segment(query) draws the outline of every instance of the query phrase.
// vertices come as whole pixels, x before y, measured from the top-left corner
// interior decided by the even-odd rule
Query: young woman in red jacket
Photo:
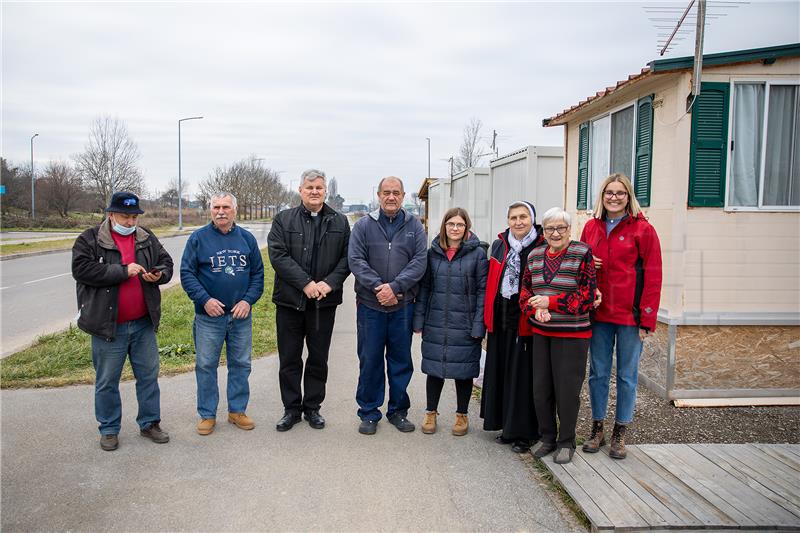
[[[644,338],[652,334],[656,327],[662,280],[662,264],[660,243],[656,232],[643,215],[628,177],[616,172],[604,180],[595,206],[594,217],[585,225],[580,240],[591,247],[597,270],[597,285],[602,294],[602,304],[594,311],[590,356],[589,388],[593,422],[591,435],[583,445],[583,452],[596,453],[606,442],[604,436],[604,422],[607,412],[609,385],[614,347],[617,353],[616,380],[617,391],[615,423],[611,439],[610,458],[625,459],[625,431],[633,419],[638,378],[638,367]]]

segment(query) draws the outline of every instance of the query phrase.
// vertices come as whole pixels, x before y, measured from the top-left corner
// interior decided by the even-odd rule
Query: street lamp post
[[[31,218],[35,220],[35,184],[34,161],[33,140],[40,134],[36,133],[30,138],[31,164]]]
[[[431,175],[430,166],[430,146],[431,142],[430,138],[426,138],[427,142],[428,160],[428,169],[427,176],[429,179]]]
[[[178,120],[178,190],[178,194],[179,230],[183,230],[182,219],[182,191],[181,168],[181,122],[191,120],[203,119],[202,115],[194,117],[183,118]]]

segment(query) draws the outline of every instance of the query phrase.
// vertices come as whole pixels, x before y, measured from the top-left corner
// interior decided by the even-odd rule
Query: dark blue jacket
[[[226,313],[231,313],[233,306],[241,300],[246,300],[252,307],[262,295],[264,288],[264,267],[257,241],[250,232],[236,225],[225,235],[210,223],[192,233],[186,244],[182,258],[180,271],[182,287],[195,305],[196,314],[206,314],[204,306],[212,296],[224,304]]]
[[[483,319],[484,296],[488,269],[487,253],[473,233],[467,238],[450,262],[440,245],[438,235],[433,241],[428,253],[427,270],[420,287],[415,310],[413,327],[415,331],[422,330],[422,371],[431,376],[450,379],[467,379],[477,377],[480,369],[481,343],[485,330]]]
[[[355,289],[358,302],[372,309],[384,312],[396,311],[415,299],[418,289],[418,284],[425,272],[426,264],[426,236],[423,226],[416,217],[405,211],[402,225],[389,241],[386,233],[378,221],[379,212],[377,210],[360,219],[353,225],[348,250],[348,259],[349,267],[355,278]],[[382,306],[378,303],[374,289],[384,283],[389,283],[399,302],[394,306]]]

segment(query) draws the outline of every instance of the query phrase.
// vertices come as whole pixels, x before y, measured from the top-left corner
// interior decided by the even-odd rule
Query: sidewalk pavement
[[[359,435],[354,396],[358,373],[354,299],[350,277],[343,306],[339,308],[331,352],[327,398],[321,410],[327,421],[325,430],[311,429],[305,421],[284,434],[275,431],[275,423],[282,414],[275,355],[254,361],[248,412],[258,425],[251,431],[241,430],[226,422],[225,369],[220,370],[221,403],[216,432],[206,437],[196,435],[195,382],[193,373],[161,379],[162,428],[170,433],[171,443],[160,445],[138,436],[134,382],[122,383],[123,422],[118,451],[102,452],[93,414],[93,386],[38,390],[6,390],[1,392],[2,531],[80,530],[85,531],[488,531],[559,531],[583,529],[519,456],[493,441],[495,434],[482,431],[477,402],[470,404],[470,434],[454,438],[448,430],[454,418],[455,396],[451,382],[447,384],[442,399],[439,432],[426,436],[418,430],[424,411],[425,377],[419,370],[419,338],[414,338],[415,374],[409,389],[413,405],[408,417],[418,425],[417,431],[404,435],[382,419],[375,436]]]

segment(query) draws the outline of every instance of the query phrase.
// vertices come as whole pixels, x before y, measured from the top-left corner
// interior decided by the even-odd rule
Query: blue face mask
[[[128,227],[123,226],[115,222],[113,226],[113,230],[117,233],[124,236],[128,236],[132,234],[136,231],[136,226]]]

